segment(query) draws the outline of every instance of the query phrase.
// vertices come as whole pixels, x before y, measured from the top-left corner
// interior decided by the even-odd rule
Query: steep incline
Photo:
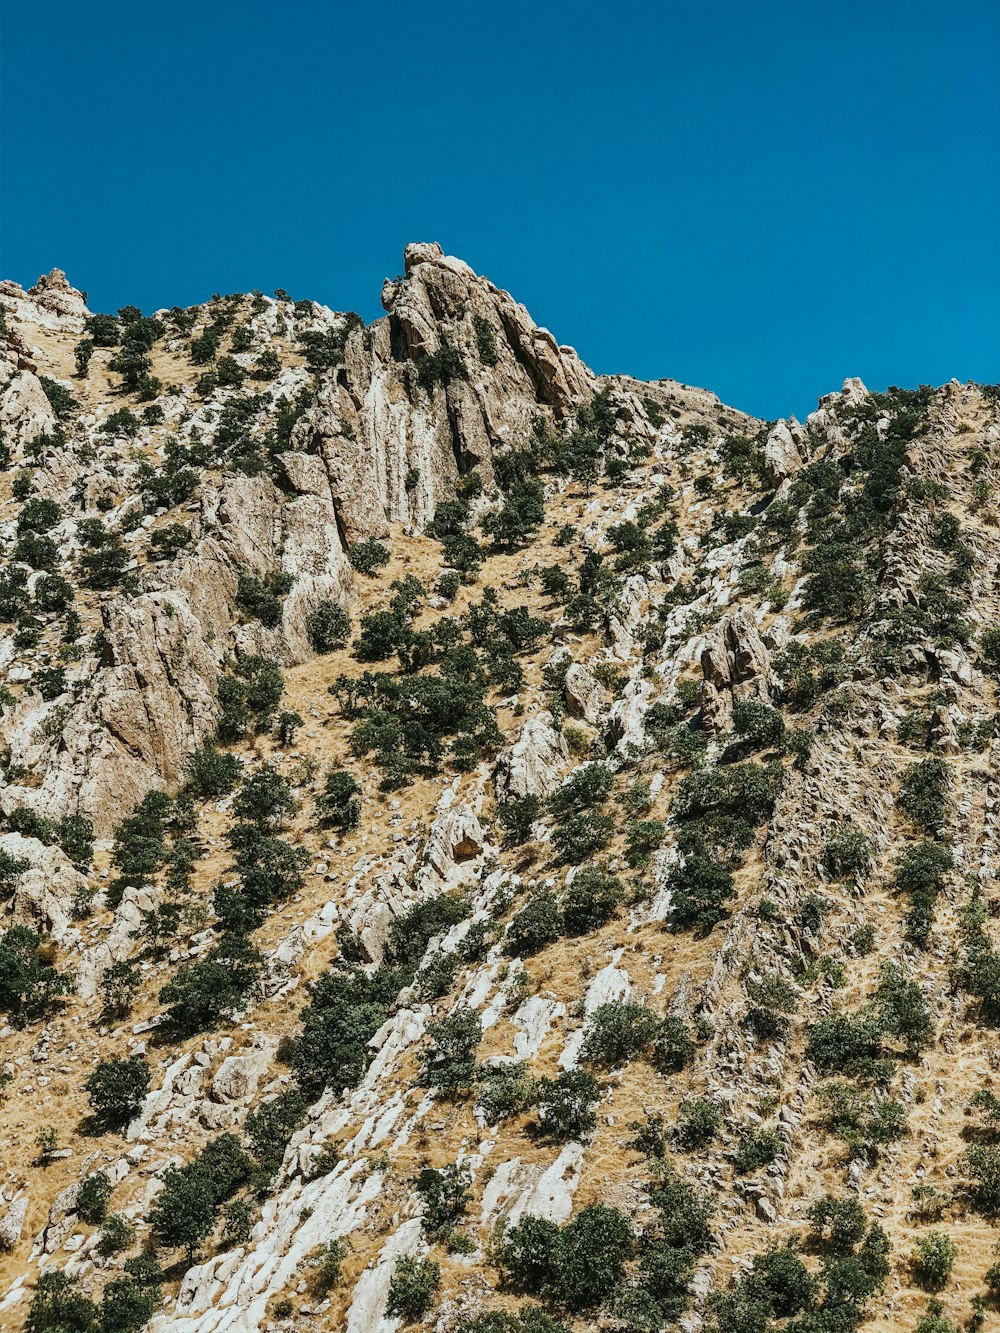
[[[411,245],[374,326],[280,294],[221,297],[191,309],[94,317],[57,271],[28,292],[3,283],[3,506],[0,880],[9,892],[1,928],[0,1329],[249,1333],[263,1329],[539,1333],[591,1329],[788,1333],[985,1329],[996,1316],[1000,1145],[996,925],[999,394],[973,384],[875,394],[851,379],[805,422],[759,423],[681,384],[596,377],[509,297],[434,245]]]

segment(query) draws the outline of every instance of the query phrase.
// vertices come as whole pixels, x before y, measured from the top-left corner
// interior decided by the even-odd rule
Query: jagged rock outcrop
[[[0,851],[17,861],[27,863],[27,867],[15,879],[11,920],[13,925],[23,925],[43,934],[50,934],[57,940],[63,939],[72,919],[73,902],[79,891],[87,889],[87,881],[58,847],[47,846],[37,839],[16,833],[0,834]]]
[[[704,729],[714,736],[730,729],[733,703],[753,699],[768,703],[774,679],[769,652],[761,639],[755,620],[746,612],[741,610],[723,617],[709,637],[700,657],[704,678],[702,690],[702,714]]]
[[[797,471],[810,458],[810,447],[808,434],[795,417],[777,422],[768,434],[763,449],[763,464],[766,478],[776,486]]]
[[[325,382],[314,407],[299,421],[292,436],[293,450],[316,458],[320,465],[283,458],[283,464],[293,483],[308,486],[310,493],[328,495],[345,543],[383,534],[387,520],[424,525],[439,501],[452,495],[459,476],[477,467],[488,482],[491,477],[493,451],[511,447],[530,436],[540,409],[562,419],[596,390],[596,381],[571,348],[559,347],[549,333],[534,324],[524,307],[459,260],[444,255],[438,244],[414,244],[405,248],[405,276],[385,284],[381,298],[388,317],[349,335],[343,371]],[[445,349],[461,359],[462,368],[421,383],[420,363]]]
[[[30,1202],[29,1197],[25,1194],[19,1194],[6,1207],[0,1219],[0,1249],[8,1251],[13,1250],[20,1239]]]
[[[0,798],[5,811],[23,805],[41,814],[81,814],[91,818],[100,834],[109,831],[119,814],[152,787],[178,784],[186,756],[214,731],[218,713],[216,686],[225,640],[212,647],[183,595],[177,592],[149,593],[131,602],[114,598],[104,608],[105,651],[98,669],[81,672],[84,684],[80,702],[63,718],[61,732],[51,725],[60,701],[43,702],[35,695],[1,717],[0,730],[16,763],[43,775],[39,786],[9,785]]]
[[[578,663],[573,663],[566,672],[563,688],[567,707],[574,716],[580,717],[592,725],[597,725],[607,707],[607,691],[588,668]]]
[[[498,799],[502,801],[513,801],[528,795],[546,796],[557,787],[561,780],[561,769],[569,753],[564,737],[553,728],[551,715],[545,713],[529,719],[524,725],[517,741],[497,757],[495,782]]]

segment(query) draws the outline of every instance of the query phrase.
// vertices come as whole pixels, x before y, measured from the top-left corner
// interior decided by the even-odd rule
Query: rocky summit
[[[697,1333],[949,1333],[1000,1328],[1000,939],[997,681],[1000,674],[1000,386],[969,383],[872,392],[851,378],[804,421],[761,422],[684,383],[598,376],[494,283],[427,243],[410,245],[374,324],[283,293],[218,296],[195,307],[96,314],[57,269],[29,289],[0,282],[0,764],[0,1330],[42,1333],[387,1333],[412,1328],[450,1333]]]

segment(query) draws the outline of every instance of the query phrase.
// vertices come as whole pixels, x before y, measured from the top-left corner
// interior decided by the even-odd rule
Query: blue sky
[[[375,318],[382,279],[399,271],[405,241],[434,239],[506,288],[598,371],[672,377],[713,389],[727,402],[766,417],[806,412],[850,373],[874,386],[1000,377],[1000,7],[992,0],[864,0],[562,2],[339,4],[339,0],[36,0],[4,8],[2,274],[27,284],[56,264],[90,294],[92,308],[190,304],[220,291],[285,289]]]

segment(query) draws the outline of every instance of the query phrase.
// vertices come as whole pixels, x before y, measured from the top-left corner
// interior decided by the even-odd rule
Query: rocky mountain
[[[970,383],[874,393],[850,379],[802,423],[757,421],[681,383],[596,376],[509,295],[433,244],[410,245],[375,324],[279,293],[220,296],[193,308],[96,314],[57,269],[29,289],[1,282],[0,701],[0,1330],[66,1333],[438,1330],[442,1333],[953,1331],[1000,1322],[1000,958],[997,919],[1000,389]]]

